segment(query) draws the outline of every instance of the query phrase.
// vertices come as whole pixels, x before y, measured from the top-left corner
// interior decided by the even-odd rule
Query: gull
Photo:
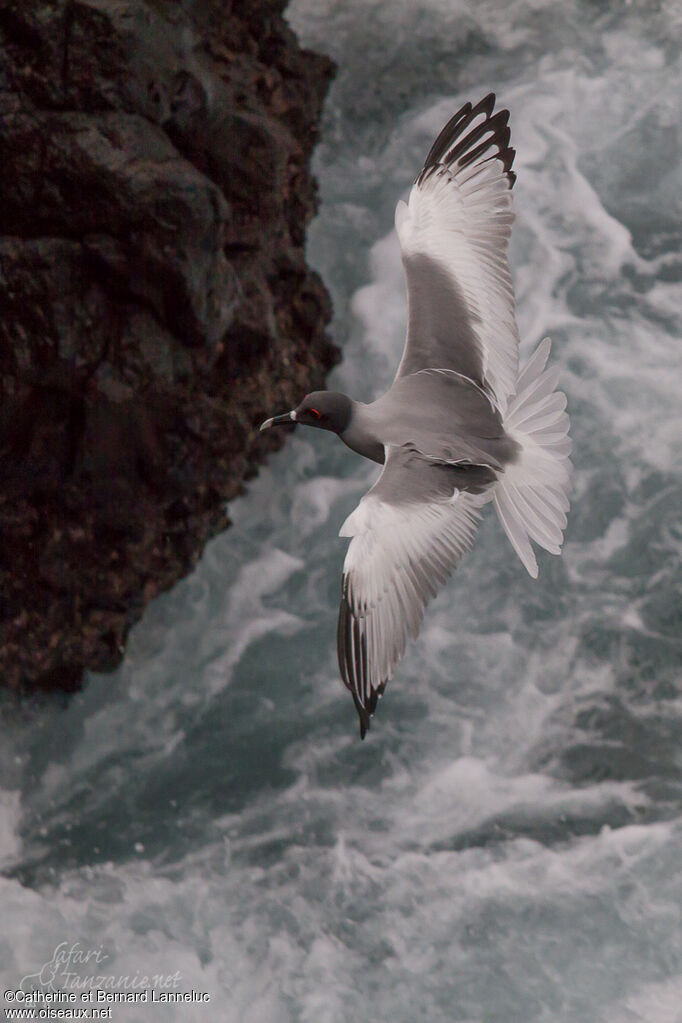
[[[404,653],[409,632],[416,640],[427,605],[472,544],[483,506],[491,501],[507,536],[529,574],[536,579],[539,570],[531,541],[553,554],[560,554],[567,520],[571,446],[565,395],[557,390],[559,370],[546,368],[552,342],[545,338],[519,372],[519,337],[507,250],[514,216],[511,195],[515,150],[510,147],[509,110],[496,111],[492,92],[475,105],[467,101],[446,124],[433,144],[406,201],[398,201],[395,222],[407,282],[408,317],[405,347],[394,381],[386,393],[367,405],[334,391],[313,391],[294,410],[265,420],[260,430],[291,423],[335,432],[352,451],[383,465],[382,473],[341,527],[340,536],[351,538],[344,563],[337,640],[340,673],[353,698],[364,738],[379,699]]]

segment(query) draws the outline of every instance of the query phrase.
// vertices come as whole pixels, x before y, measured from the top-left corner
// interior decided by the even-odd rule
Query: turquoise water
[[[0,979],[5,990],[50,962],[61,943],[100,953],[100,976],[179,975],[177,990],[209,993],[211,1004],[113,1006],[112,1019],[305,1023],[678,1023],[682,1020],[681,551],[682,233],[680,9],[677,3],[428,2],[296,0],[288,15],[307,46],[330,52],[339,64],[316,159],[323,205],[309,235],[309,253],[335,297],[334,333],[346,356],[329,383],[366,401],[389,383],[400,356],[405,316],[402,273],[391,227],[395,202],[407,189],[435,133],[459,104],[493,89],[510,111],[518,177],[512,259],[524,356],[549,333],[573,421],[575,486],[564,557],[540,556],[540,580],[529,579],[489,510],[474,548],[428,611],[422,635],[394,675],[366,741],[360,744],[353,704],[338,678],[334,645],[343,542],[337,530],[377,472],[326,434],[300,431],[230,509],[235,526],[211,543],[194,574],[152,605],[132,635],[124,663],[115,675],[93,677],[73,699],[1,704]]]

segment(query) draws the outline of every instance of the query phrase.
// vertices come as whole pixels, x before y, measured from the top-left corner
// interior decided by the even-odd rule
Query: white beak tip
[[[270,428],[274,425],[278,425],[285,424],[290,421],[296,421],[297,417],[294,409],[293,411],[269,418],[262,423],[259,428],[259,432],[262,432]]]

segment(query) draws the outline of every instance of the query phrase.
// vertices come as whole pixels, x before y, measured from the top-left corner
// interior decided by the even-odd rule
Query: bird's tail
[[[556,390],[559,368],[545,369],[551,346],[550,339],[545,339],[540,344],[518,377],[515,395],[511,398],[504,419],[505,431],[520,445],[520,454],[515,462],[507,465],[496,486],[493,501],[501,523],[512,545],[531,576],[536,579],[539,570],[530,539],[551,553],[559,555],[567,520],[571,464],[568,457],[571,449],[565,394]]]

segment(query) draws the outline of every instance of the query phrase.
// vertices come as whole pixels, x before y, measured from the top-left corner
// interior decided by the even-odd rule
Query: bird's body
[[[349,432],[372,437],[384,446],[412,446],[426,456],[447,463],[466,461],[494,464],[499,469],[513,454],[514,446],[506,436],[500,414],[482,390],[466,378],[449,370],[425,369],[396,380],[388,392],[371,404],[355,406]],[[400,417],[395,416],[395,407],[401,408]]]
[[[513,218],[510,192],[514,179],[506,110],[495,113],[492,93],[475,106],[464,104],[438,136],[406,202],[398,203],[396,222],[408,284],[408,330],[404,353],[391,389],[368,405],[332,391],[308,394],[296,410],[266,421],[260,429],[290,421],[333,431],[355,452],[384,466],[381,476],[341,527],[341,535],[352,537],[345,561],[338,633],[339,663],[344,682],[352,693],[364,736],[377,701],[404,652],[408,631],[417,636],[425,607],[473,541],[482,506],[492,500],[507,535],[531,576],[538,574],[530,539],[558,555],[566,522],[570,445],[564,395],[556,390],[558,371],[545,369],[551,344],[543,341],[522,371],[518,372],[518,334],[506,251]]]

